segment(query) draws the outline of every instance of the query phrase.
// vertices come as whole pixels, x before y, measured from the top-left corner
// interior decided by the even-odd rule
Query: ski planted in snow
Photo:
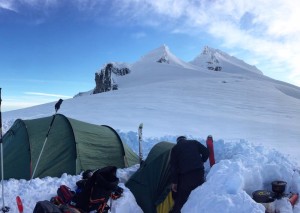
[[[23,206],[21,198],[18,196],[16,198],[17,205],[19,212],[19,213],[23,213]]]
[[[140,164],[141,164],[143,160],[142,145],[142,136],[143,124],[142,122],[139,126],[138,131],[139,148],[139,160]]]
[[[215,163],[214,150],[213,141],[213,137],[210,135],[208,135],[206,142],[207,147],[209,151],[209,158],[210,166],[212,167]]]

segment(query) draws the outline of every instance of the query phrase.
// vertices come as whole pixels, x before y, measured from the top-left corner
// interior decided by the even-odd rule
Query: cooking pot
[[[275,200],[274,197],[274,193],[271,192],[266,190],[257,190],[252,193],[253,199],[258,203],[269,203],[274,201]]]
[[[275,211],[275,202],[274,193],[270,191],[264,190],[258,190],[252,193],[253,198],[257,203],[261,203],[265,208],[265,213],[274,213]]]
[[[272,184],[272,191],[275,193],[279,194],[283,194],[285,191],[285,187],[286,189],[287,182],[283,181],[273,181]]]

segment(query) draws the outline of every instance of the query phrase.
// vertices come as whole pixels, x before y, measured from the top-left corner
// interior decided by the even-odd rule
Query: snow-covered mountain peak
[[[217,51],[217,50],[208,46],[204,46],[203,50],[201,54],[202,55],[210,55],[208,54],[212,55],[216,53]]]
[[[190,68],[194,67],[190,64],[181,60],[177,56],[172,53],[167,45],[163,44],[163,45],[151,51],[147,54],[142,57],[137,63],[144,63],[142,64],[149,63],[158,63],[174,65],[179,66],[185,68]]]
[[[169,59],[171,55],[172,58],[172,53],[170,51],[168,46],[164,44],[165,45],[163,45],[160,47],[156,49],[157,56],[159,59],[155,62],[163,63],[167,63],[169,64],[170,63]]]
[[[166,63],[170,63],[169,58],[170,60],[170,56],[171,58],[173,54],[170,51],[168,47],[165,44],[151,51],[145,55],[139,60],[142,62],[153,62]]]
[[[259,74],[263,74],[262,71],[261,71],[254,66],[248,64],[243,61],[220,50],[212,48],[208,46],[204,46],[204,47],[201,53],[193,60],[190,63],[197,66],[207,69],[216,71],[220,71],[234,73],[240,73],[245,71],[248,72]]]

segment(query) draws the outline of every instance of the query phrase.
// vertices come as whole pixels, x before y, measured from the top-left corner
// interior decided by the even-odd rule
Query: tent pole
[[[2,100],[1,95],[1,89],[3,88],[0,88],[0,136],[1,152],[1,174],[2,190],[2,206],[1,211],[4,212],[9,212],[9,207],[5,206],[4,197],[4,171],[3,166],[4,168],[3,159],[4,161],[3,156],[3,148],[2,131],[2,119],[1,104]]]
[[[36,164],[34,170],[32,174],[31,179],[32,180],[34,176],[38,165],[42,154],[45,146],[48,139],[49,134],[53,124],[55,118],[57,114],[57,110],[58,111],[63,100],[62,99],[58,99],[60,100],[55,104],[55,113],[52,118],[52,120],[49,127],[48,131],[46,135],[45,141],[44,142],[40,153]]]

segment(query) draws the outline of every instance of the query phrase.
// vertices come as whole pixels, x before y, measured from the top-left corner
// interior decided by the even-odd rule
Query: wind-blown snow
[[[131,74],[118,78],[119,90],[93,95],[83,96],[63,101],[59,112],[69,117],[96,124],[105,124],[117,129],[122,139],[137,152],[137,129],[140,122],[144,124],[143,143],[144,157],[154,145],[161,140],[175,142],[177,135],[186,135],[191,138],[195,138],[204,143],[207,135],[213,135],[215,147],[216,165],[211,168],[205,163],[207,180],[204,184],[193,191],[182,212],[200,212],[217,213],[222,212],[239,213],[264,212],[264,207],[260,204],[254,202],[251,196],[253,191],[261,189],[271,190],[271,181],[276,180],[285,180],[288,184],[286,192],[299,192],[300,184],[299,168],[300,112],[300,88],[295,86],[271,79],[259,73],[247,71],[231,72],[232,67],[228,65],[229,72],[216,72],[203,69],[191,64],[177,60],[168,52],[167,56],[172,63],[157,63],[155,59],[159,59],[167,48],[162,48],[163,51],[156,50],[144,57],[139,61],[131,65]],[[11,208],[11,212],[17,212],[15,201],[15,195],[21,195],[25,206],[25,212],[32,212],[34,206],[37,201],[51,198],[56,192],[58,186],[62,183],[73,187],[80,176],[70,176],[65,174],[60,178],[51,178],[35,179],[30,182],[23,180],[14,180],[4,181],[5,191],[5,204]],[[16,118],[29,119],[53,115],[55,102],[42,105],[3,113],[3,132],[6,132]],[[123,198],[113,202],[113,212],[141,212],[129,190],[126,189]],[[296,205],[293,209],[286,199],[276,201],[277,208],[281,212],[300,213],[300,204]],[[121,181],[121,186],[139,166],[117,171]],[[230,64],[236,64],[239,60],[235,61]]]

